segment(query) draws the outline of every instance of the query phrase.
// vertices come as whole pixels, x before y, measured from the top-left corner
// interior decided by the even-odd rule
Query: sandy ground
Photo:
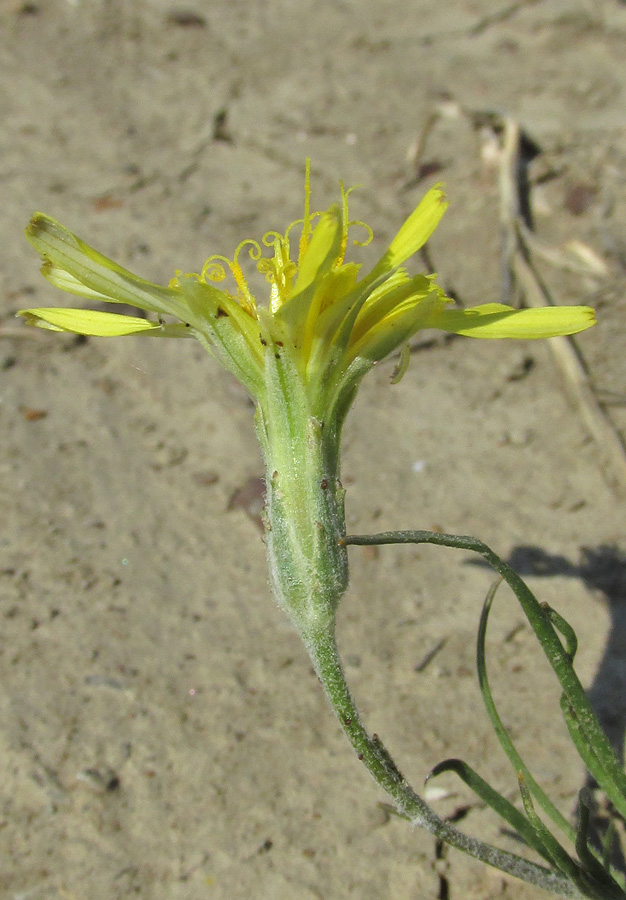
[[[77,340],[24,331],[12,314],[21,307],[63,302],[43,278],[21,232],[35,208],[54,215],[91,243],[149,279],[166,282],[176,269],[195,271],[210,252],[230,253],[240,241],[300,216],[304,157],[312,156],[316,207],[337,198],[337,180],[362,184],[351,210],[374,227],[376,240],[362,258],[373,259],[436,176],[447,183],[452,206],[429,248],[442,281],[468,305],[500,298],[498,178],[465,114],[441,121],[429,139],[424,160],[439,172],[411,187],[407,151],[442,97],[466,111],[496,111],[516,117],[542,148],[534,194],[537,232],[555,246],[575,236],[606,262],[609,275],[593,280],[542,267],[556,302],[593,303],[601,321],[578,342],[610,417],[624,434],[626,252],[625,179],[626,7],[615,0],[449,0],[190,1],[164,0],[2,0],[0,7],[2,234],[1,257],[0,554],[0,897],[12,900],[114,900],[138,896],[149,900],[421,900],[538,897],[539,893],[451,852],[437,860],[433,840],[380,810],[381,794],[358,764],[329,712],[298,638],[275,607],[267,585],[263,544],[253,517],[231,500],[262,469],[249,402],[241,389],[191,342]],[[580,633],[579,668],[620,744],[624,728],[623,643],[624,509],[600,467],[598,449],[569,404],[548,345],[460,340],[416,352],[404,381],[390,387],[391,361],[367,378],[346,428],[344,466],[350,531],[429,527],[478,535],[518,563],[541,598],[560,608]],[[340,610],[339,634],[350,680],[370,728],[380,734],[417,787],[435,762],[462,755],[512,798],[516,781],[488,728],[474,677],[474,634],[490,575],[456,551],[385,548],[376,553],[352,550],[352,587]],[[584,774],[559,723],[557,691],[517,607],[502,594],[489,639],[491,670],[499,706],[537,777],[569,815]],[[451,776],[439,782],[450,794],[434,804],[442,815],[471,804],[461,827],[517,849]]]

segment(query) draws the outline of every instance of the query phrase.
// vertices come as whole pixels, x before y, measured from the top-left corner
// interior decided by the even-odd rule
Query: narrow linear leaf
[[[568,875],[575,883],[579,883],[581,871],[576,861],[571,858],[567,852],[554,837],[535,811],[530,790],[525,781],[523,774],[519,771],[518,776],[520,793],[527,817],[542,840],[550,855],[552,863],[561,871]]]
[[[614,820],[610,819],[604,836],[603,843],[602,864],[608,870],[610,870],[611,864],[611,859],[613,847],[616,835],[616,829]]]
[[[582,685],[572,665],[570,657],[546,612],[520,576],[482,541],[467,535],[456,535],[418,530],[412,531],[386,532],[372,536],[347,536],[345,544],[400,544],[405,543],[418,544],[425,543],[456,548],[478,553],[501,575],[515,593],[532,628],[541,644],[544,653],[572,707],[576,713],[581,730],[586,736],[587,743],[593,747],[603,769],[602,778],[597,781],[610,797],[619,813],[626,818],[626,775],[600,725]]]
[[[611,802],[619,809],[620,802],[623,803],[624,798],[620,791],[619,785],[615,784],[605,769],[596,749],[594,742],[590,739],[568,698],[563,694],[560,701],[562,714],[572,740],[580,757],[589,773],[602,788]]]
[[[490,687],[487,673],[485,641],[489,615],[496,592],[501,583],[500,579],[490,587],[484,602],[477,635],[477,667],[480,689],[489,719],[501,745],[516,773],[522,773],[527,788],[553,823],[573,842],[575,841],[575,831],[535,780],[514,745],[498,713]]]
[[[579,824],[576,842],[576,850],[579,858],[584,867],[599,884],[604,884],[613,889],[621,886],[611,877],[609,865],[603,866],[590,850],[589,845],[590,807],[589,795],[587,789],[582,789],[579,793]]]
[[[458,759],[448,759],[435,766],[429,774],[426,780],[448,771],[453,771],[482,800],[512,827],[522,838],[528,846],[532,848],[549,862],[553,861],[552,855],[546,847],[541,837],[530,822],[517,808],[479,776],[467,763]]]
[[[540,604],[549,617],[553,625],[562,635],[566,643],[566,652],[573,663],[578,647],[578,640],[575,632],[573,628],[564,617],[546,603]]]

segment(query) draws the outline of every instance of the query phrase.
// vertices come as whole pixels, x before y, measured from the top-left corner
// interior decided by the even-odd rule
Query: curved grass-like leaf
[[[516,831],[528,846],[532,848],[549,862],[553,864],[553,857],[546,846],[541,836],[525,816],[509,801],[493,788],[464,761],[457,759],[448,759],[435,766],[428,775],[426,781],[444,772],[451,771],[458,775],[465,784],[484,802],[490,807]]]
[[[514,745],[500,717],[494,702],[487,674],[485,642],[489,615],[497,589],[501,582],[501,578],[491,586],[485,599],[480,619],[477,638],[477,665],[479,684],[488,717],[502,747],[518,776],[523,778],[527,789],[554,824],[574,843],[575,831],[535,780]]]
[[[578,647],[578,640],[575,632],[573,628],[564,617],[546,603],[542,603],[542,607],[549,617],[554,627],[560,632],[566,643],[566,648],[572,664],[576,655]]]
[[[579,866],[569,855],[552,834],[535,811],[530,790],[522,774],[519,772],[518,779],[520,792],[526,815],[549,852],[553,865],[560,871],[568,875],[575,883],[579,881],[581,871]]]
[[[419,530],[390,532],[366,536],[347,536],[344,540],[345,544],[417,544],[426,543],[466,550],[480,554],[502,577],[514,592],[531,626],[541,645],[547,660],[555,673],[571,708],[575,710],[578,727],[585,743],[592,748],[599,762],[596,780],[621,816],[626,817],[626,776],[594,712],[584,689],[573,667],[570,654],[571,646],[565,648],[552,621],[553,616],[542,607],[521,577],[483,542],[471,536],[450,534]],[[566,644],[570,642],[565,634]]]

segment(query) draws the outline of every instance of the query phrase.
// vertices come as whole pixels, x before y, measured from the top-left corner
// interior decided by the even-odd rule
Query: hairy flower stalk
[[[272,584],[276,599],[301,634],[335,711],[359,756],[408,817],[430,828],[437,817],[411,792],[383,747],[366,734],[348,692],[334,642],[335,611],[349,581],[344,534],[344,493],[339,479],[341,430],[362,378],[372,366],[406,344],[418,330],[427,328],[484,338],[540,338],[579,332],[594,324],[593,310],[582,306],[519,311],[494,302],[466,310],[455,308],[431,275],[410,275],[403,265],[431,236],[447,206],[441,186],[432,188],[405,222],[373,269],[364,276],[358,263],[346,260],[350,231],[357,227],[364,240],[352,240],[358,246],[370,242],[370,227],[348,217],[349,190],[340,189],[340,202],[321,212],[311,212],[308,162],[303,216],[281,232],[270,231],[259,240],[242,241],[232,258],[210,256],[198,274],[177,273],[167,287],[144,281],[95,251],[53,219],[36,213],[26,231],[28,239],[43,258],[43,273],[53,285],[90,301],[130,304],[152,315],[148,318],[85,309],[35,308],[21,311],[27,322],[50,330],[97,336],[142,335],[157,337],[194,337],[246,387],[256,406],[256,425],[266,465],[266,540]],[[268,280],[268,302],[259,303],[250,288],[239,258],[244,254]],[[452,842],[450,825],[439,834]]]

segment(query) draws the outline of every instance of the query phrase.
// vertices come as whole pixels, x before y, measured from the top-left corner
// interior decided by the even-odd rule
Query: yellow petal
[[[104,294],[88,287],[65,270],[47,260],[43,263],[41,271],[45,278],[52,284],[59,289],[92,301],[111,302],[111,298]]]
[[[184,326],[170,326],[148,321],[142,318],[91,310],[62,308],[37,308],[19,311],[18,315],[23,316],[28,324],[54,331],[65,332],[94,336],[119,336],[154,331],[165,336],[173,336],[172,328],[178,329],[177,337],[192,331]]]
[[[331,268],[336,261],[341,250],[342,240],[342,228],[341,213],[339,207],[335,205],[322,214],[314,230],[300,264],[296,283],[293,289],[293,296],[303,293],[317,280]]]
[[[432,291],[433,287],[432,278],[424,275],[417,275],[410,279],[405,270],[401,268],[389,276],[384,283],[371,293],[358,315],[351,337],[352,343],[360,340],[362,336],[373,328],[395,310],[407,303],[411,305],[415,305]]]
[[[445,331],[474,337],[491,339],[510,338],[533,339],[575,334],[595,325],[595,314],[592,308],[584,306],[562,307],[551,307],[517,310],[502,304],[492,303],[464,310],[456,309],[439,309],[433,313],[424,327],[435,328]]]
[[[434,315],[434,311],[441,308],[449,300],[439,290],[433,289],[425,296],[419,296],[413,300],[401,303],[386,316],[347,348],[350,358],[359,357],[376,362],[383,359],[412,337],[418,331],[430,326],[426,325]]]
[[[393,269],[402,264],[422,246],[423,246],[436,228],[448,205],[441,185],[436,185],[427,193],[418,206],[405,222],[395,236],[386,252],[376,265],[368,277],[377,276],[383,271]]]
[[[25,231],[29,241],[44,259],[43,274],[60,287],[85,297],[101,297],[111,302],[124,303],[157,313],[174,315],[184,322],[188,320],[188,311],[180,301],[180,294],[172,289],[153,284],[135,275],[101,254],[53,219],[41,213],[36,213]],[[65,282],[62,273],[66,273]]]
[[[383,272],[375,282],[368,279],[357,284],[354,289],[330,304],[314,322],[309,358],[307,363],[308,377],[312,380],[325,378],[325,370],[327,366],[334,366],[342,356],[351,338],[356,319],[367,300],[379,286],[389,280],[389,275]]]
[[[276,319],[284,321],[292,334],[299,336],[298,345],[306,334],[310,334],[312,325],[319,314],[319,309],[314,303],[314,298],[326,275],[330,272],[337,261],[341,252],[343,234],[340,207],[334,206],[322,214],[303,255],[296,282],[291,295],[284,304],[274,311]]]

